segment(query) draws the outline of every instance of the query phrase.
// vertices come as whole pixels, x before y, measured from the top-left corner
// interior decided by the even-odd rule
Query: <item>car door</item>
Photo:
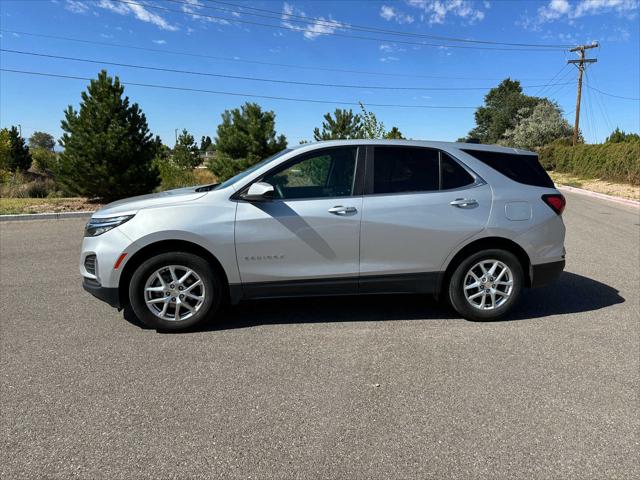
[[[235,231],[236,253],[244,294],[250,297],[308,294],[356,293],[359,262],[359,239],[362,204],[362,191],[364,155],[358,155],[358,146],[349,146],[319,149],[303,154],[277,167],[258,180],[273,185],[275,190],[273,201],[251,202],[239,200],[236,215]]]
[[[489,218],[492,196],[490,187],[472,172],[446,153],[422,147],[377,146],[368,148],[367,180],[362,210],[360,284],[360,291],[364,293],[378,291],[433,291],[446,258],[455,247],[484,228]]]

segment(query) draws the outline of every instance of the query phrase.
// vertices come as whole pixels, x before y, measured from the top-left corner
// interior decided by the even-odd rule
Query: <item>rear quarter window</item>
[[[461,150],[489,166],[500,173],[519,183],[539,187],[554,188],[554,183],[539,162],[537,155],[516,154],[479,150],[463,149]]]

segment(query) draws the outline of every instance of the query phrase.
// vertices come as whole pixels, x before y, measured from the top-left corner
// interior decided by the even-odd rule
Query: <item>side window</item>
[[[443,190],[459,188],[472,184],[475,180],[460,164],[442,151],[441,156],[441,189]]]
[[[439,189],[439,166],[438,151],[424,148],[386,146],[374,148],[374,194],[389,193],[436,191]]]
[[[299,161],[265,177],[262,181],[273,185],[275,190],[275,198],[282,199],[295,199],[325,197],[335,197],[348,196],[352,194],[357,153],[357,147],[348,147],[324,150],[313,153]]]

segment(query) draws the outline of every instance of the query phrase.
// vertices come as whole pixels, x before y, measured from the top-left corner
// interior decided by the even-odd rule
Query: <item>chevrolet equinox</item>
[[[223,302],[272,297],[355,295],[391,293],[432,294],[447,301],[463,317],[473,320],[492,320],[504,316],[517,302],[525,287],[544,285],[559,275],[565,264],[563,210],[566,202],[532,152],[487,145],[397,140],[346,140],[308,144],[282,151],[220,184],[174,190],[117,201],[96,212],[86,225],[80,263],[84,289],[119,310],[129,305],[144,324],[160,330],[182,330],[214,316]]]

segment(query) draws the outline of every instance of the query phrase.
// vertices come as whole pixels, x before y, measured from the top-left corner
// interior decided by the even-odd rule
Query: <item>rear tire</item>
[[[475,321],[487,321],[499,319],[509,312],[519,299],[524,283],[524,276],[521,264],[515,255],[505,250],[497,249],[489,249],[472,254],[458,265],[451,276],[448,287],[448,298],[454,309],[464,318]]]
[[[208,262],[199,256],[184,252],[173,252],[159,254],[143,262],[134,272],[129,287],[129,300],[135,315],[146,325],[157,330],[174,331],[190,328],[214,315],[220,306],[222,291],[220,281],[214,270]]]

